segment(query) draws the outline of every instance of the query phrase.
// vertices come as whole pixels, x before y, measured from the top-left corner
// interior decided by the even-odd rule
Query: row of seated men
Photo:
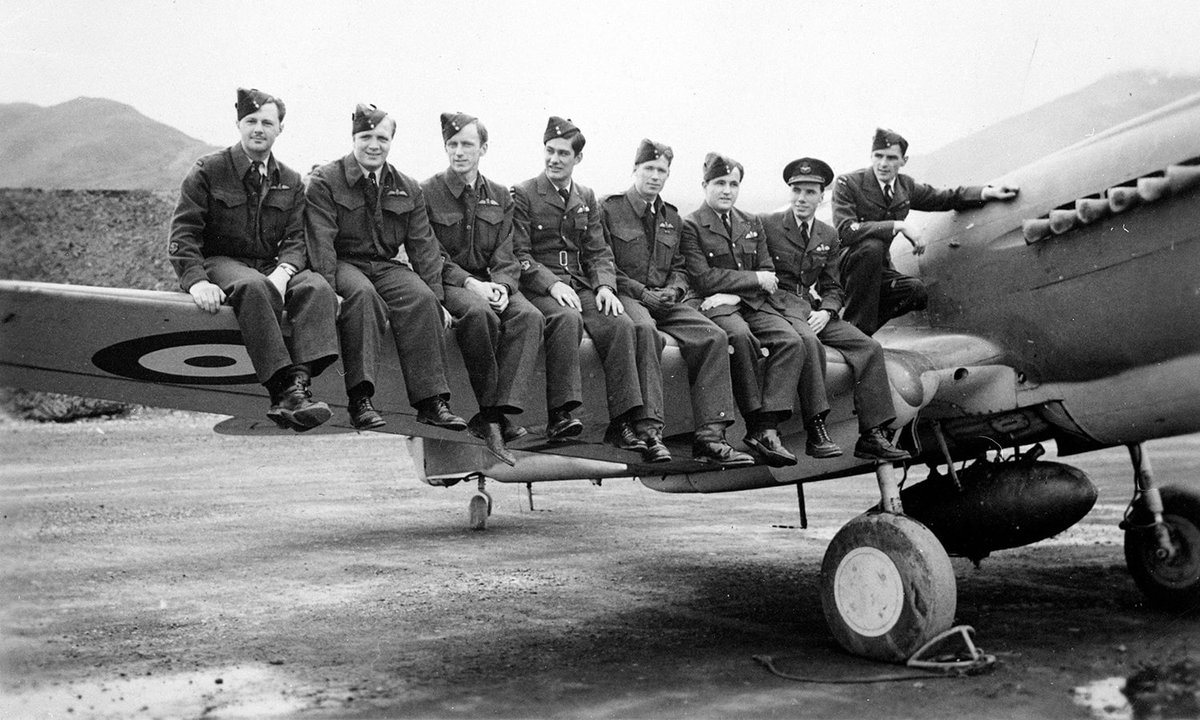
[[[389,324],[410,401],[421,423],[472,433],[501,461],[517,463],[508,445],[529,432],[516,421],[540,356],[544,355],[548,442],[567,442],[584,429],[573,413],[583,403],[579,349],[585,329],[603,362],[609,421],[604,440],[653,464],[673,459],[665,443],[661,332],[675,339],[688,369],[694,420],[693,459],[725,468],[762,462],[779,468],[798,462],[777,434],[798,403],[806,434],[805,453],[821,459],[843,454],[826,432],[825,345],[841,350],[854,374],[854,403],[861,431],[854,456],[886,463],[909,458],[888,439],[894,415],[881,346],[868,335],[888,319],[923,306],[924,288],[891,268],[887,248],[896,233],[922,248],[919,230],[904,220],[909,209],[952,209],[1013,196],[1014,187],[935,190],[897,172],[906,160],[907,141],[881,129],[873,142],[872,167],[837,178],[833,195],[836,229],[813,217],[835,173],[819,158],[799,158],[783,169],[793,200],[784,211],[756,217],[735,207],[745,168],[733,159],[710,152],[703,164],[704,204],[685,218],[660,196],[674,160],[671,147],[644,139],[635,151],[632,187],[601,199],[572,178],[586,145],[583,133],[569,120],[551,116],[543,136],[544,172],[509,189],[479,174],[489,144],[486,125],[463,112],[440,115],[448,168],[420,183],[386,162],[397,122],[374,105],[358,105],[351,116],[352,150],[345,157],[314,169],[306,182],[271,153],[287,112],[281,99],[258,90],[237,90],[238,144],[199,159],[184,180],[170,232],[169,254],[182,286],[206,312],[231,304],[255,371],[272,398],[268,416],[281,427],[304,431],[330,419],[330,406],[311,397],[310,381],[341,356],[351,423],[362,430],[387,424],[372,402],[380,356]],[[467,422],[450,410],[444,331],[453,326],[480,411]],[[725,435],[737,410],[746,421],[746,453],[733,447]],[[285,308],[293,326],[290,345],[279,327]],[[839,258],[850,288],[839,281]]]

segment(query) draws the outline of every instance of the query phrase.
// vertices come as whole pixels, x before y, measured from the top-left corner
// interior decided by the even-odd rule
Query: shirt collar
[[[626,197],[632,208],[636,216],[641,217],[645,212],[646,208],[650,203],[643,199],[632,186],[626,193]],[[655,208],[654,212],[657,212],[658,204],[661,198],[655,198]]]
[[[467,185],[457,173],[450,169],[445,172],[445,181],[448,188],[456,198],[460,198],[467,187]],[[481,190],[486,186],[481,173],[477,173],[475,184],[473,188],[481,197],[482,195]]]
[[[813,223],[816,217],[811,217],[806,220],[802,220],[792,212],[793,221],[796,223],[798,230],[807,226],[807,232],[811,238],[813,227]]]
[[[246,153],[240,142],[230,149],[230,153],[235,171],[239,177],[244,176],[254,162]],[[269,153],[263,165],[265,172],[268,177],[273,177],[277,170],[277,165],[274,158],[273,153]]]
[[[547,175],[546,179],[552,190],[561,194],[559,187],[552,182]],[[573,191],[573,179],[569,180],[567,186],[563,189],[567,191],[568,195]]]

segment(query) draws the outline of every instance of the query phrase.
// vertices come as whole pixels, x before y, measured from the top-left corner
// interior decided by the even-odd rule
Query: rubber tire
[[[485,530],[490,511],[487,500],[484,496],[478,494],[473,496],[469,502],[469,522],[471,530]]]
[[[956,613],[957,597],[955,576],[949,557],[941,544],[929,529],[911,518],[890,513],[868,513],[851,520],[835,535],[824,556],[821,571],[821,600],[828,626],[839,644],[853,654],[881,661],[904,662],[930,639],[951,627]],[[877,581],[869,592],[862,592],[864,580]]]
[[[1175,558],[1167,563],[1154,557],[1156,542],[1152,530],[1140,526],[1125,531],[1124,548],[1127,567],[1136,584],[1152,604],[1173,611],[1193,610],[1200,606],[1200,493],[1192,489],[1175,486],[1167,486],[1160,489],[1164,509],[1163,520],[1178,548]],[[1142,506],[1129,515],[1133,524],[1144,525],[1152,521],[1149,512]]]

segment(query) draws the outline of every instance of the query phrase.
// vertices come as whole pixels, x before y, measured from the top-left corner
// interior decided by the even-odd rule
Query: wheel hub
[[[837,568],[834,580],[834,596],[837,609],[843,620],[853,631],[867,637],[878,637],[892,629],[901,616],[904,600],[904,589],[901,575],[895,564],[887,554],[873,547],[859,547],[846,554]]]

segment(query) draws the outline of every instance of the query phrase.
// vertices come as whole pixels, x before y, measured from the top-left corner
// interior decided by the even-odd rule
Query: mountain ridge
[[[196,158],[220,148],[191,137],[168,125],[148,118],[129,105],[104,98],[80,97],[63,103],[46,107],[25,103],[0,104],[0,187],[23,187],[49,189],[157,190],[176,189]],[[52,135],[47,134],[47,127],[56,129]]]

